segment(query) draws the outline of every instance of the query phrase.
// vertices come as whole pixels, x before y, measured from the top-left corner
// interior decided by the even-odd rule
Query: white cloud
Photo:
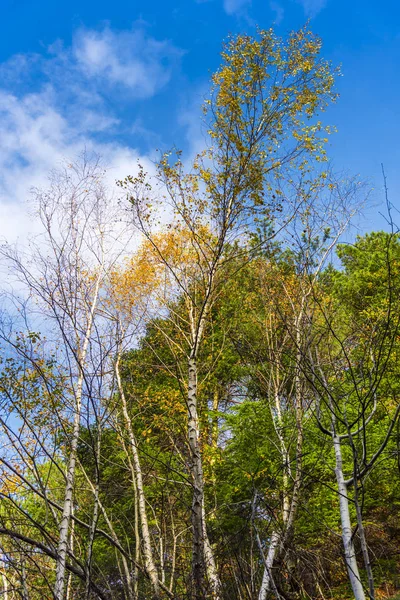
[[[29,189],[34,186],[39,186],[45,183],[47,171],[61,159],[64,150],[77,151],[77,147],[69,135],[67,125],[63,117],[52,108],[46,93],[27,95],[20,99],[13,95],[3,91],[0,94],[0,138],[2,142],[0,149],[0,237],[12,238],[25,237],[32,229],[34,225],[29,216],[25,202],[29,195]]]
[[[179,107],[179,114],[178,123],[184,128],[186,140],[188,145],[189,151],[185,157],[186,164],[189,166],[197,154],[204,150],[209,142],[207,139],[207,118],[201,118],[201,108],[204,104],[205,99],[209,97],[209,90],[207,84],[202,84],[185,95]]]
[[[138,157],[147,170],[152,170],[152,164],[146,156],[141,156],[138,150],[116,143],[98,143],[69,125],[66,120],[47,103],[45,95],[39,96],[28,96],[20,99],[4,93],[0,93],[0,138],[3,142],[0,149],[0,241],[5,239],[9,242],[24,241],[30,234],[39,232],[39,225],[32,217],[31,205],[28,201],[31,195],[31,189],[35,187],[46,187],[48,171],[59,166],[66,160],[76,159],[84,150],[100,155],[107,168],[107,179],[111,190],[116,180],[136,172]]]
[[[122,126],[117,115],[111,113],[104,98],[105,88],[111,96],[120,95],[122,87],[130,98],[148,98],[156,93],[168,82],[174,65],[182,54],[168,42],[158,41],[146,35],[140,27],[124,32],[113,32],[108,26],[99,31],[81,29],[76,34],[71,48],[64,48],[60,41],[49,49],[51,54],[45,57],[38,55],[17,55],[0,65],[1,86],[0,93],[0,240],[5,238],[9,241],[22,240],[37,227],[29,213],[27,200],[32,187],[46,187],[48,171],[65,161],[75,159],[84,149],[98,153],[109,168],[108,177],[111,183],[135,171],[139,150],[117,141],[114,134]],[[143,155],[140,160],[148,170],[152,170],[152,163]]]
[[[99,78],[111,85],[119,85],[129,89],[132,94],[138,97],[145,98],[153,95],[170,80],[172,66],[181,55],[179,51],[167,41],[158,41],[150,37],[147,37],[142,29],[119,32],[114,32],[107,27],[100,31],[82,29],[75,36],[73,47],[73,53],[79,67],[87,78]]]
[[[305,15],[309,18],[315,17],[327,4],[327,0],[298,0],[303,7]]]
[[[284,9],[282,5],[277,2],[273,0],[271,0],[269,5],[271,10],[275,13],[275,17],[274,22],[278,26],[282,21],[284,17]]]
[[[224,0],[224,6],[225,12],[229,15],[233,15],[233,14],[242,12],[247,6],[251,4],[251,0]]]

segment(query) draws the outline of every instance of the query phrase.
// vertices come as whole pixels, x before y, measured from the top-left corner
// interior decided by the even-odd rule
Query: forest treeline
[[[387,230],[355,236],[349,227],[366,202],[367,189],[357,178],[332,170],[325,150],[332,129],[320,120],[322,111],[335,99],[335,69],[321,57],[321,41],[305,27],[282,40],[271,30],[228,38],[204,108],[205,149],[190,162],[177,150],[163,154],[147,170],[139,164],[112,190],[100,160],[86,154],[50,173],[47,188],[33,191],[33,207],[43,232],[20,246],[0,245],[3,276],[0,334],[0,595],[5,600],[135,600],[144,599],[241,600],[370,599],[395,598],[400,586],[400,445],[399,416],[400,236],[394,222],[392,205],[386,196]]]

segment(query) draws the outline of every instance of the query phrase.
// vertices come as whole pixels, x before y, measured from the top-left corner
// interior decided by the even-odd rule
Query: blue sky
[[[113,179],[132,172],[137,158],[149,163],[157,148],[181,147],[189,154],[201,147],[200,107],[211,74],[218,66],[222,40],[230,33],[255,31],[256,24],[264,29],[273,26],[283,35],[310,20],[311,28],[324,39],[323,55],[336,65],[341,63],[343,75],[336,84],[340,99],[325,115],[326,122],[338,127],[338,133],[332,137],[329,152],[336,168],[359,174],[375,187],[374,200],[377,204],[382,198],[381,162],[385,164],[391,200],[396,205],[400,191],[399,163],[400,113],[400,6],[392,0],[373,2],[329,0],[189,0],[140,2],[119,0],[106,1],[2,0],[0,31],[0,236],[26,235],[32,225],[23,210],[31,185],[43,185],[48,171],[65,158],[74,158],[84,147],[98,151],[110,166]],[[364,230],[383,226],[378,206],[373,206],[362,223]]]

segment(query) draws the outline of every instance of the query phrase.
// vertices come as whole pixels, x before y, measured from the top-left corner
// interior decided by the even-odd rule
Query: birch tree
[[[375,599],[374,580],[362,516],[360,502],[366,477],[386,448],[400,413],[400,408],[392,389],[386,386],[385,377],[397,352],[397,340],[399,321],[396,307],[397,303],[398,273],[396,257],[398,253],[398,236],[394,232],[387,234],[375,234],[358,239],[354,247],[341,246],[338,252],[345,264],[345,273],[337,273],[337,282],[341,287],[336,292],[342,300],[339,311],[335,315],[334,302],[328,306],[320,307],[326,333],[323,344],[319,344],[309,358],[310,379],[317,395],[316,416],[320,430],[331,439],[335,458],[335,475],[339,499],[342,534],[345,562],[354,597],[358,600],[364,600],[366,593],[357,560],[352,522],[352,509],[355,508],[357,528],[368,585],[367,595],[371,599]],[[384,418],[385,428],[377,443],[371,443],[374,426]],[[378,277],[379,283],[375,292],[370,294],[371,280]],[[353,296],[345,296],[352,288]]]
[[[62,400],[59,404],[59,413],[54,414],[65,434],[66,446],[65,484],[61,517],[57,518],[58,534],[54,596],[58,600],[63,600],[65,592],[67,558],[69,549],[77,463],[77,451],[83,415],[88,422],[96,418],[94,406],[101,404],[100,390],[106,387],[104,358],[115,343],[104,331],[104,320],[99,309],[101,294],[115,261],[123,251],[121,231],[119,240],[114,230],[112,200],[107,194],[104,182],[104,171],[98,161],[91,161],[84,156],[81,162],[67,164],[60,170],[51,172],[48,189],[34,191],[36,212],[43,228],[43,234],[30,242],[29,249],[24,251],[4,245],[2,251],[12,274],[22,288],[22,304],[30,302],[29,327],[39,326],[46,330],[49,346],[53,348],[54,363],[59,364],[59,378],[63,380]],[[23,344],[10,340],[15,352],[31,362],[31,368],[42,381],[44,388],[52,387],[42,365],[26,352]],[[102,382],[96,387],[95,382],[99,376]]]
[[[257,214],[270,215],[276,208],[272,175],[286,167],[307,169],[307,156],[323,160],[326,129],[313,118],[335,97],[332,91],[334,76],[329,64],[319,57],[321,42],[305,29],[290,35],[287,43],[276,37],[272,31],[261,31],[257,37],[241,36],[228,40],[222,55],[222,66],[213,77],[211,97],[205,104],[211,147],[196,158],[191,169],[186,172],[179,153],[176,162],[172,163],[168,154],[163,156],[158,165],[158,173],[153,186],[141,169],[137,177],[128,177],[120,184],[128,190],[128,198],[132,206],[133,222],[151,246],[185,300],[187,307],[187,373],[186,380],[188,417],[187,432],[190,449],[190,471],[193,483],[192,519],[193,537],[193,553],[192,568],[195,599],[204,598],[204,578],[206,570],[214,598],[220,597],[220,583],[204,519],[204,484],[198,412],[198,357],[211,307],[224,279],[225,265],[229,260],[228,249],[246,229]],[[171,262],[157,239],[157,231],[164,220],[171,221],[167,226],[189,234],[188,242],[191,254],[197,258],[197,269],[190,277],[178,262]],[[282,226],[289,215],[283,210]]]
[[[161,595],[161,588],[170,596],[170,591],[160,580],[158,570],[155,563],[152,543],[149,527],[141,463],[137,439],[129,410],[127,395],[121,375],[121,364],[124,354],[134,343],[134,339],[138,336],[141,323],[149,317],[147,304],[150,300],[152,292],[157,285],[156,273],[150,262],[146,260],[141,250],[122,268],[113,272],[109,289],[109,299],[107,303],[107,317],[112,322],[115,329],[116,342],[114,362],[114,370],[118,393],[118,400],[120,404],[115,413],[117,419],[116,426],[123,440],[125,431],[127,435],[127,444],[123,443],[125,449],[129,448],[128,455],[128,462],[130,467],[135,498],[135,506],[140,523],[144,557],[146,570],[152,585],[154,597],[158,599]],[[140,539],[136,539],[137,552],[139,550]]]
[[[270,592],[279,595],[273,575],[282,571],[293,534],[295,518],[299,505],[303,478],[303,450],[304,428],[309,421],[312,398],[303,370],[302,360],[313,344],[315,311],[314,287],[340,237],[346,229],[352,217],[360,208],[362,186],[355,180],[341,180],[325,170],[320,176],[301,175],[297,181],[283,182],[279,190],[283,202],[297,207],[293,218],[277,243],[273,244],[254,261],[251,269],[252,285],[244,299],[243,323],[238,326],[238,347],[241,358],[251,371],[251,384],[270,409],[276,437],[269,442],[280,449],[282,498],[280,508],[276,511],[269,510],[270,525],[268,529],[269,541],[264,544],[258,530],[256,533],[264,566],[264,572],[258,598],[264,600]],[[260,500],[268,506],[268,498],[263,498],[259,491],[255,490],[254,513]]]

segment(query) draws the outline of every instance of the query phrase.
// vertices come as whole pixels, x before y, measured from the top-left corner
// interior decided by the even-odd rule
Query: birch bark
[[[277,351],[278,359],[276,370],[273,374],[275,419],[272,410],[272,416],[280,447],[283,477],[282,528],[273,530],[265,563],[265,568],[258,598],[260,600],[266,600],[268,592],[273,588],[273,564],[279,553],[283,551],[292,533],[294,520],[298,505],[302,476],[303,421],[303,388],[300,374],[301,348],[303,332],[301,328],[304,312],[305,295],[303,296],[299,313],[294,320],[294,324],[296,343],[296,358],[294,380],[294,398],[297,435],[296,446],[296,468],[294,478],[292,477],[291,460],[284,437],[281,403],[279,392],[281,387],[280,360],[280,350]],[[289,497],[289,478],[293,479],[293,487],[290,499]]]
[[[8,589],[8,582],[7,577],[3,571],[2,570],[1,577],[2,575],[3,588],[2,592],[3,600],[9,600]]]
[[[333,434],[332,438],[335,454],[335,460],[336,464],[335,471],[339,495],[340,511],[342,535],[344,550],[345,560],[349,578],[355,599],[356,600],[365,600],[365,595],[358,568],[352,536],[352,530],[350,516],[348,491],[344,476],[342,459],[341,444],[339,436]]]
[[[157,569],[155,565],[152,548],[147,515],[142,473],[140,458],[138,452],[136,439],[133,428],[131,419],[129,415],[126,398],[122,383],[120,372],[120,356],[118,355],[115,365],[115,370],[120,397],[121,401],[122,411],[128,434],[132,455],[138,502],[138,509],[143,540],[143,553],[145,561],[145,567],[153,589],[154,598],[159,598],[161,594],[159,578]]]
[[[197,407],[197,362],[193,351],[188,362],[188,437],[190,452],[190,466],[193,482],[193,491],[191,513],[191,518],[193,533],[193,546],[192,565],[194,585],[194,594],[195,600],[202,600],[205,593],[204,585],[205,587],[204,534],[203,512],[204,490],[203,473],[199,437],[200,437]]]
[[[56,580],[54,588],[54,594],[55,600],[63,600],[64,594],[66,571],[66,562],[68,547],[68,535],[71,517],[77,455],[77,449],[79,437],[82,405],[82,398],[84,379],[84,370],[93,324],[96,307],[98,302],[100,286],[103,275],[103,261],[97,275],[93,296],[89,310],[87,325],[83,340],[82,348],[78,350],[77,354],[79,374],[75,392],[75,408],[70,453],[66,478],[66,486],[64,498],[62,518],[59,527],[59,538],[57,552]]]

